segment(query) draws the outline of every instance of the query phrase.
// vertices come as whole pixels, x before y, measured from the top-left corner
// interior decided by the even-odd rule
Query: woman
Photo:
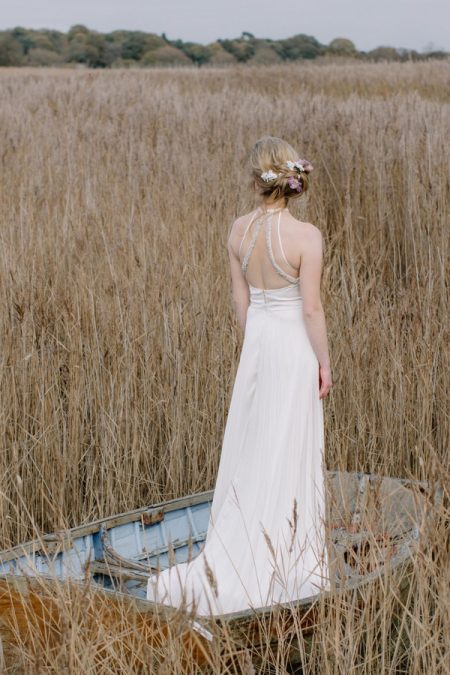
[[[238,321],[245,334],[228,415],[204,548],[193,560],[178,564],[149,577],[146,598],[165,604],[184,607],[202,615],[221,614],[309,597],[329,588],[327,556],[324,532],[324,449],[323,400],[332,385],[325,321],[320,296],[322,257],[322,235],[314,225],[296,220],[289,212],[287,204],[307,192],[312,164],[298,158],[297,152],[284,140],[271,136],[259,139],[251,150],[250,160],[253,183],[259,194],[258,208],[234,221],[228,240],[233,299]]]

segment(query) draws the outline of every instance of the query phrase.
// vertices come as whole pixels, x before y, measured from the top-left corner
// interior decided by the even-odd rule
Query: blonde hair
[[[288,142],[280,138],[271,136],[264,136],[257,140],[250,152],[250,164],[252,177],[250,187],[256,186],[259,195],[271,202],[284,198],[286,204],[291,199],[298,198],[308,190],[309,186],[308,172],[303,172],[300,178],[295,168],[289,169],[286,165],[287,161],[295,162],[298,158],[298,153]],[[271,170],[280,175],[269,183],[263,180],[260,174]],[[301,180],[303,190],[299,192],[290,186],[288,180],[292,177]]]

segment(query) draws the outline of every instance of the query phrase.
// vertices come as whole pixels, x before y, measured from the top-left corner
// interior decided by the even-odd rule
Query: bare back
[[[266,290],[274,290],[299,283],[300,256],[298,231],[299,223],[290,215],[288,207],[274,209],[266,208],[259,208],[242,218],[238,256],[241,263],[241,270],[250,286]]]

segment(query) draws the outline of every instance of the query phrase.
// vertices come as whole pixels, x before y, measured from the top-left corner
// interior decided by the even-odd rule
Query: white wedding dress
[[[148,579],[147,598],[160,603],[193,610],[199,615],[216,615],[292,601],[312,596],[329,588],[327,549],[325,543],[324,429],[322,400],[319,396],[319,365],[305,328],[298,278],[291,275],[275,260],[274,243],[280,256],[288,266],[280,235],[280,218],[287,209],[267,209],[259,206],[252,214],[241,242],[241,246],[254,225],[249,245],[240,265],[246,278],[251,253],[254,270],[258,268],[265,279],[276,277],[278,283],[285,279],[290,283],[277,288],[262,289],[249,284],[250,297],[242,349],[231,398],[205,543],[200,553],[190,561],[180,563],[154,574]],[[277,240],[273,237],[271,224],[278,213]],[[293,513],[296,499],[296,519]]]

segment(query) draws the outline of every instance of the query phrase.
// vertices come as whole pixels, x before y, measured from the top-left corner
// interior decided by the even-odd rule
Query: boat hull
[[[56,584],[70,580],[77,584],[85,584],[88,579],[98,598],[127,604],[141,615],[149,618],[156,613],[169,618],[177,609],[163,605],[158,605],[146,599],[147,577],[154,571],[192,558],[200,552],[206,533],[213,494],[211,490],[105,518],[67,530],[59,531],[0,552],[0,637],[6,619],[15,612],[14,602],[7,602],[9,598],[42,592],[43,583]],[[423,482],[367,474],[330,471],[327,475],[327,520],[331,589],[323,595],[353,592],[357,603],[363,602],[366,586],[387,573],[391,574],[402,592],[407,590],[412,557],[418,545],[419,533],[427,532],[423,520],[430,517],[430,504],[436,505],[442,492],[433,491]],[[278,640],[277,620],[300,628],[305,641],[310,638],[319,620],[318,595],[293,602],[235,612],[197,621],[196,625],[200,632],[206,625],[205,638],[212,639],[214,632],[212,626],[225,626],[241,644],[254,644]],[[300,653],[297,639],[292,640],[292,658],[295,663]]]

